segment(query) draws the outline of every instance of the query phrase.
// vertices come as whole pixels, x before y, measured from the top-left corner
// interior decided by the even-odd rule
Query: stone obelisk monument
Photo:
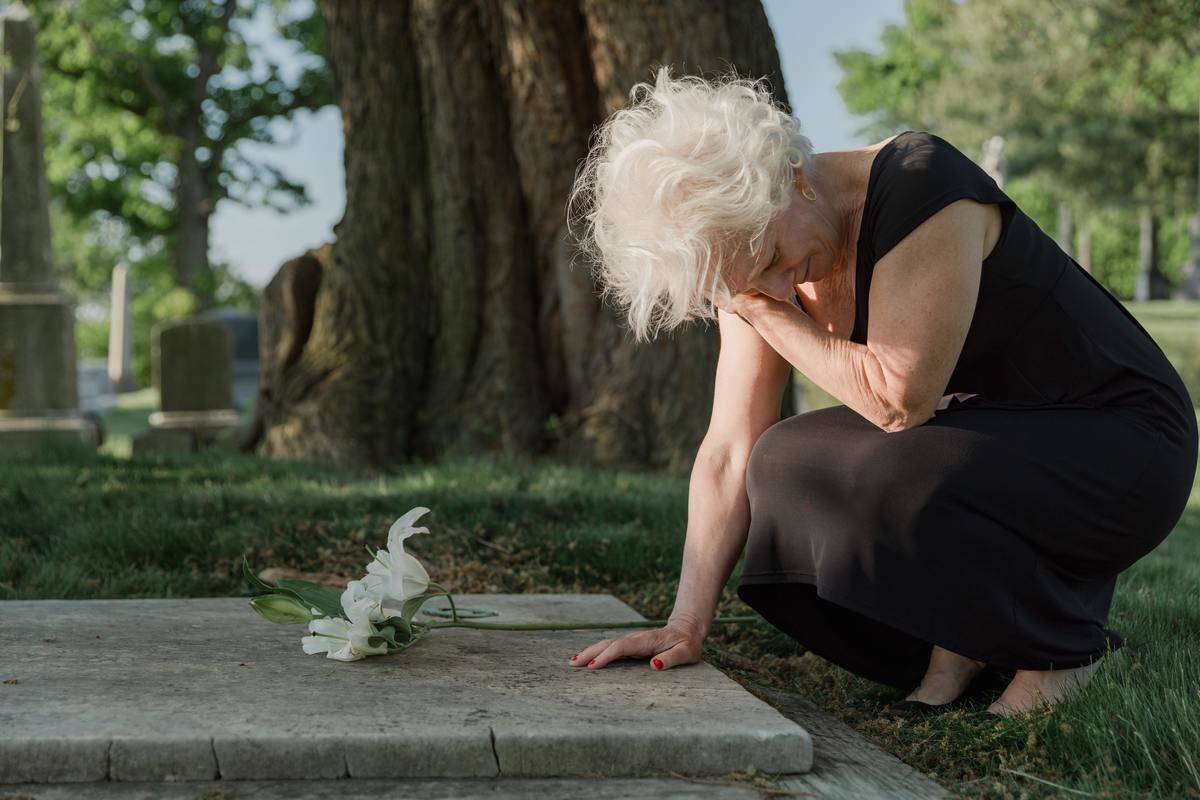
[[[130,305],[129,267],[124,264],[120,264],[113,269],[110,311],[110,326],[107,359],[107,373],[116,392],[129,392],[135,387],[132,371],[132,319]]]
[[[79,412],[73,309],[58,289],[53,270],[48,207],[48,191],[44,160],[35,26],[26,7],[16,2],[0,15],[0,133],[3,139],[0,166],[0,452],[53,441],[94,442],[95,429]]]

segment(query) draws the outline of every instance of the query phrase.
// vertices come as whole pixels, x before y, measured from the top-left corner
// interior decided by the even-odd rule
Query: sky
[[[222,200],[211,218],[211,257],[230,262],[235,272],[255,286],[264,286],[283,262],[333,238],[332,229],[344,211],[343,141],[339,111],[333,105],[318,112],[298,112],[291,123],[278,121],[279,138],[287,144],[271,146],[245,142],[238,146],[246,155],[278,166],[290,178],[305,184],[313,204],[284,215],[268,209],[250,209]],[[854,134],[863,121],[847,112],[836,87],[841,75],[831,53],[851,47],[876,50],[881,32],[887,24],[903,22],[903,0],[762,0],[779,51],[790,107],[817,151],[850,149],[873,143]],[[291,49],[274,35],[264,14],[245,30],[245,36],[285,59]]]

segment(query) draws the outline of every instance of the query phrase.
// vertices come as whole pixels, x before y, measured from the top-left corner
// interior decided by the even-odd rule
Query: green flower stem
[[[444,596],[446,596],[451,608],[453,622],[458,622],[458,617],[454,600],[449,590],[437,582],[429,581],[428,585],[434,587],[442,592]]]
[[[507,624],[483,623],[460,620],[449,622],[422,622],[418,624],[430,629],[437,628],[450,628],[454,627],[479,629],[525,631],[540,630],[554,631],[562,630],[609,629],[654,627],[666,625],[669,620],[656,620],[562,624],[536,623],[523,624],[515,623]],[[715,617],[711,624],[753,623],[761,621],[761,617],[755,616]]]

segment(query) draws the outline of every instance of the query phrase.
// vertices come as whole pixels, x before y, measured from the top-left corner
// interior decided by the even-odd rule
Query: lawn
[[[324,575],[336,585],[361,574],[368,558],[363,545],[383,546],[390,521],[415,505],[427,506],[431,535],[410,540],[410,549],[425,561],[434,577],[457,592],[611,592],[651,619],[666,617],[672,606],[686,524],[687,477],[575,468],[550,463],[484,458],[410,467],[370,478],[311,466],[211,452],[159,461],[44,454],[0,464],[0,599],[248,595],[239,570],[243,553],[254,568],[283,567]],[[1179,528],[1156,550],[1120,577],[1110,623],[1129,640],[1113,670],[1101,669],[1079,698],[1026,719],[998,720],[977,708],[922,722],[880,717],[881,707],[903,693],[856,677],[813,657],[765,624],[719,627],[706,644],[706,658],[748,685],[763,683],[800,692],[964,797],[1200,797],[1200,500],[1195,493]],[[732,577],[718,610],[722,614],[754,613],[737,600]]]

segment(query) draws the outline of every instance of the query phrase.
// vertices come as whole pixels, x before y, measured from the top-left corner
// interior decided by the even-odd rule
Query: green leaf
[[[251,606],[259,615],[271,622],[285,624],[306,624],[314,618],[307,606],[291,595],[280,593],[255,596],[250,599]]]
[[[260,579],[251,569],[244,554],[243,557],[243,572],[245,577],[249,580],[253,587],[257,590],[268,592],[276,592],[276,587],[271,586]]]
[[[299,579],[278,579],[279,588],[294,594],[297,598],[311,607],[315,607],[326,616],[345,617],[341,603],[342,590]]]
[[[435,597],[444,596],[442,592],[428,592],[428,591],[408,599],[402,604],[401,614],[405,621],[410,622],[420,608],[426,601]]]
[[[384,626],[379,628],[379,635],[387,641],[391,645],[396,645],[397,643],[395,639],[395,630],[389,626]]]

